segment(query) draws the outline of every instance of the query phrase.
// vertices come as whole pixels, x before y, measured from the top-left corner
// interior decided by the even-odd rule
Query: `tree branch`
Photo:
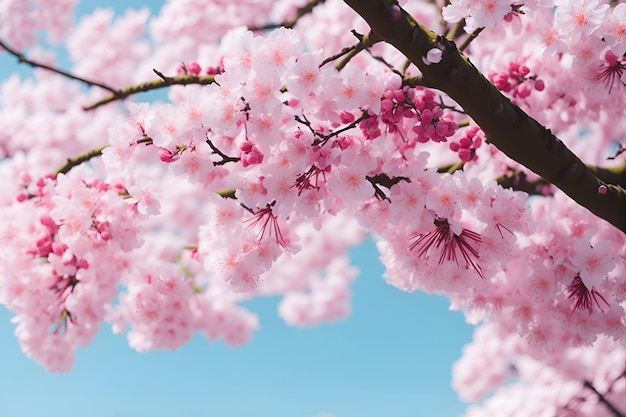
[[[72,168],[90,160],[91,159],[100,156],[102,152],[107,146],[102,147],[90,150],[84,153],[72,158],[68,158],[65,164],[55,171],[54,174],[55,177],[60,174],[67,174]]]
[[[465,38],[458,48],[461,52],[465,50],[470,44],[484,29],[485,28],[479,28],[475,30]]]
[[[425,85],[442,91],[455,100],[480,127],[490,142],[507,155],[558,187],[578,203],[626,233],[626,191],[618,185],[607,184],[601,180],[548,129],[542,126],[509,100],[475,68],[468,58],[459,52],[454,43],[422,26],[393,0],[343,0],[366,20],[376,34],[398,49],[420,69]],[[443,51],[441,62],[428,65],[422,59],[432,47]]]
[[[626,415],[617,410],[613,404],[609,401],[588,381],[584,381],[584,386],[594,392],[597,396],[599,401],[607,407],[615,417],[626,417]]]
[[[189,74],[169,77],[156,70],[152,70],[158,75],[160,79],[146,82],[139,84],[126,87],[116,91],[100,100],[90,105],[83,108],[86,112],[111,102],[124,99],[134,94],[150,91],[175,85],[191,85],[189,84],[206,85],[211,84],[215,82],[214,75],[197,76]]]
[[[594,173],[594,175],[603,181],[612,184],[617,185],[625,189],[626,189],[626,162],[619,166],[609,168],[592,166],[588,165],[587,167]]]
[[[76,80],[91,86],[97,86],[113,93],[117,93],[117,90],[112,87],[102,83],[77,76],[66,71],[41,63],[31,60],[21,53],[13,49],[1,40],[0,41],[0,47],[7,51],[10,54],[16,57],[20,63],[25,63],[35,68],[41,68],[58,74],[70,79]]]
[[[341,57],[345,57],[334,68],[339,71],[355,56],[363,50],[370,47],[381,40],[372,32],[365,35],[359,35],[354,29],[352,32],[359,40],[359,42],[349,47],[345,47],[339,52],[323,60],[319,67],[320,67]]]
[[[252,31],[260,31],[274,29],[281,27],[289,28],[293,28],[296,24],[300,18],[312,12],[314,8],[318,5],[323,4],[326,0],[309,0],[307,3],[297,9],[295,16],[291,19],[283,22],[278,23],[274,23],[256,27],[255,26],[248,28]]]
[[[205,85],[210,84],[214,82],[214,75],[196,76],[188,74],[170,77],[164,75],[156,70],[152,70],[158,75],[160,79],[126,87],[119,90],[100,82],[77,76],[69,72],[56,68],[52,66],[34,61],[28,58],[22,53],[10,47],[0,39],[0,47],[17,58],[20,63],[25,63],[36,68],[41,68],[63,76],[69,79],[79,81],[91,87],[97,86],[112,93],[97,102],[83,108],[84,111],[89,111],[108,103],[115,101],[124,99],[134,94],[150,91],[174,85],[188,85],[192,84]]]

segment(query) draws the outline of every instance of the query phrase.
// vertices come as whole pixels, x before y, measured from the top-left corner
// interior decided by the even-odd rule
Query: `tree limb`
[[[191,85],[189,84],[206,85],[211,84],[215,82],[214,75],[197,76],[189,74],[169,77],[164,75],[157,70],[153,70],[159,77],[159,79],[138,84],[126,87],[116,91],[100,100],[90,105],[83,108],[86,112],[111,102],[124,99],[134,94],[150,91],[174,85]]]
[[[481,128],[490,142],[507,155],[558,187],[579,204],[626,233],[626,191],[618,185],[608,184],[601,180],[548,129],[544,127],[511,102],[475,68],[468,58],[458,51],[454,43],[422,26],[393,0],[343,0],[366,20],[374,32],[399,50],[422,71],[424,85],[443,91],[460,105]],[[443,51],[441,62],[428,65],[422,60],[433,47]]]
[[[68,158],[65,164],[55,171],[54,174],[55,177],[60,174],[67,174],[72,168],[90,160],[91,159],[102,155],[102,151],[108,146],[105,146],[90,150],[72,158]]]

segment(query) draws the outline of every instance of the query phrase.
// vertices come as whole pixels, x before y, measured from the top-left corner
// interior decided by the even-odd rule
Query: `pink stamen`
[[[410,250],[418,249],[418,256],[423,256],[431,251],[440,251],[438,263],[441,264],[445,261],[454,261],[459,267],[459,258],[462,257],[466,264],[467,268],[475,270],[481,278],[485,278],[481,268],[478,262],[480,258],[478,250],[472,245],[481,243],[481,235],[467,229],[463,229],[460,235],[456,235],[450,230],[450,226],[447,220],[438,218],[434,223],[437,226],[435,230],[426,234],[418,235],[411,237],[413,241],[410,246]]]
[[[603,310],[598,300],[601,299],[607,307],[609,304],[601,294],[593,288],[590,291],[586,286],[578,274],[567,288],[568,295],[568,299],[575,299],[572,311],[573,312],[580,309],[586,309],[590,315],[593,310],[593,303],[601,310]]]
[[[259,241],[263,239],[267,233],[268,237],[275,236],[277,244],[284,248],[287,246],[286,242],[279,227],[277,216],[272,213],[272,204],[268,204],[265,208],[259,210],[249,219],[245,221],[253,227],[260,224],[260,230],[258,234],[258,239]]]

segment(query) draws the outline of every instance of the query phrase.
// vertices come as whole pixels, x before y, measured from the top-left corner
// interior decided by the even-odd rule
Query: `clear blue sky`
[[[259,314],[261,327],[248,345],[232,349],[221,343],[211,344],[198,335],[186,346],[174,352],[164,351],[137,353],[127,346],[125,337],[112,334],[108,325],[103,325],[98,336],[89,348],[78,351],[73,369],[67,374],[50,374],[22,354],[13,333],[14,325],[10,323],[11,313],[0,306],[0,417],[172,417],[181,416],[244,417],[316,417],[325,412],[335,417],[422,416],[457,416],[464,408],[450,387],[451,365],[460,355],[462,346],[470,341],[472,328],[465,323],[461,314],[448,311],[448,300],[418,293],[407,294],[387,285],[381,277],[383,270],[372,242],[352,251],[352,259],[362,272],[353,287],[353,313],[350,318],[328,325],[302,329],[286,326],[277,315],[275,298],[248,302],[249,308]],[[149,5],[156,10],[161,1],[99,1],[84,1],[78,13],[84,13],[103,3],[111,7]],[[4,77],[8,68],[5,64],[15,62],[2,54],[0,58],[0,76]]]
[[[250,344],[232,349],[221,343],[210,344],[199,335],[180,350],[138,353],[128,348],[125,337],[112,335],[109,325],[103,325],[100,333],[89,348],[78,351],[73,369],[68,374],[50,374],[22,354],[14,337],[9,312],[0,308],[0,417],[167,417],[171,416],[278,417],[316,417],[322,412],[332,413],[335,417],[424,416],[457,416],[464,408],[450,387],[450,366],[460,355],[462,345],[470,340],[472,330],[458,313],[448,311],[448,302],[443,298],[416,293],[404,293],[386,284],[381,278],[383,267],[378,261],[374,245],[369,243],[353,251],[353,258],[362,271],[354,286],[353,313],[349,319],[318,327],[301,329],[285,326],[276,313],[276,299],[266,299],[249,303],[250,308],[260,315],[261,325]]]

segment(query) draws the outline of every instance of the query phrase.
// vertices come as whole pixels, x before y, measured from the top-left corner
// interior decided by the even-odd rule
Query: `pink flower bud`
[[[169,163],[173,161],[174,159],[175,153],[172,151],[166,148],[160,148],[159,153],[159,157],[162,162]]]
[[[515,90],[514,95],[516,95],[520,97],[520,98],[524,98],[528,97],[531,93],[530,89],[526,83],[525,83],[518,85]]]
[[[253,146],[250,142],[246,141],[243,141],[239,146],[239,148],[242,152],[247,153],[251,151],[253,147]]]
[[[467,137],[463,137],[459,139],[459,146],[462,148],[469,148],[472,144],[472,140]]]
[[[199,75],[201,71],[201,67],[200,66],[197,62],[193,61],[187,65],[187,72],[193,75]]]
[[[395,96],[395,95],[394,91],[390,90],[386,90],[383,94],[383,98],[385,99],[389,99],[390,100],[394,98]]]
[[[535,90],[539,91],[543,91],[545,87],[544,81],[540,79],[536,79],[534,85]]]
[[[16,195],[16,201],[21,202],[28,200],[28,193],[24,190],[20,190]]]
[[[526,66],[525,65],[521,65],[518,70],[519,75],[523,77],[524,77],[530,73],[530,69]]]
[[[473,153],[471,149],[465,148],[461,148],[463,149],[459,149],[459,157],[463,162],[467,162],[471,161],[473,157]]]
[[[381,102],[381,109],[384,111],[388,111],[392,110],[394,106],[394,102],[390,99],[383,99]]]

